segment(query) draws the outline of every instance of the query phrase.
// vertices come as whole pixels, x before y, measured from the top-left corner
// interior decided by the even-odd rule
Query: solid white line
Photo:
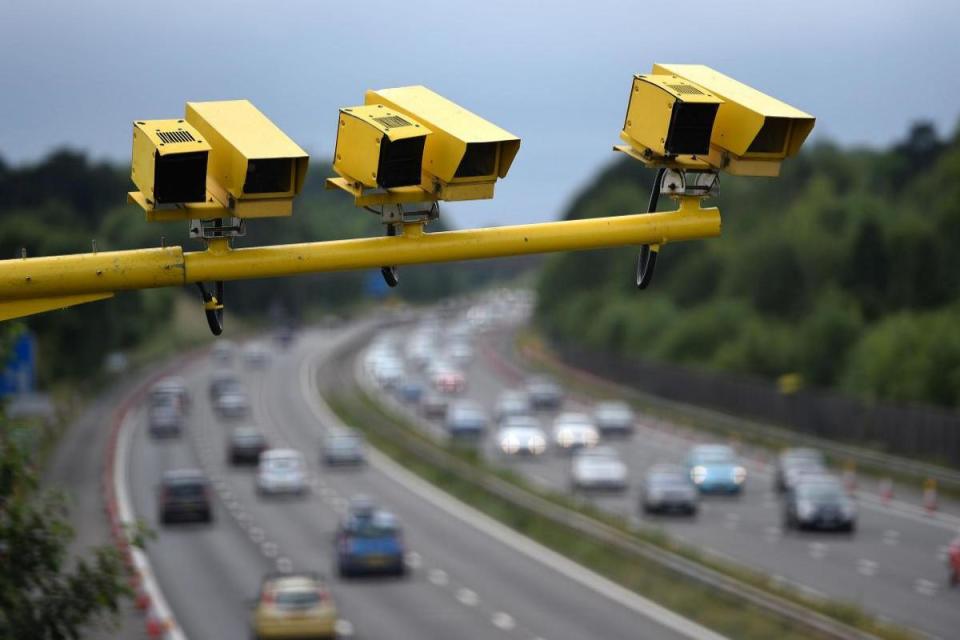
[[[122,523],[127,527],[135,526],[136,519],[127,488],[128,484],[128,464],[131,439],[131,411],[124,419],[120,427],[114,456],[113,479],[118,511]],[[153,572],[149,558],[143,550],[131,545],[130,550],[135,568],[142,578],[144,587],[150,597],[153,608],[160,619],[167,621],[168,627],[166,635],[167,640],[186,640],[186,636],[173,615]]]
[[[371,446],[368,457],[371,465],[394,481],[441,510],[517,551],[605,597],[681,634],[694,638],[709,640],[719,640],[725,637],[625,588],[522,535],[474,508],[458,500],[417,476]],[[310,359],[305,359],[300,371],[301,390],[309,406],[321,423],[345,426],[321,397],[315,382],[316,369]]]

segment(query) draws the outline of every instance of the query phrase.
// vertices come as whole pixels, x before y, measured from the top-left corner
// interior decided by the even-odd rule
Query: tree
[[[0,436],[0,640],[54,640],[79,638],[92,625],[111,621],[123,599],[129,595],[124,565],[117,549],[106,545],[91,549],[89,556],[68,561],[68,546],[74,534],[67,518],[66,500],[59,492],[38,488],[36,473],[26,453],[9,439],[9,434],[4,424]]]

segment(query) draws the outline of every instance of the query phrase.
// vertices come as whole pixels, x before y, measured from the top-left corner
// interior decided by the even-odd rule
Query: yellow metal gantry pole
[[[721,228],[720,212],[715,208],[701,208],[697,198],[682,197],[677,211],[466,230],[426,233],[421,222],[403,224],[402,235],[233,249],[226,238],[209,240],[205,251],[184,252],[181,247],[175,247],[0,260],[0,320],[13,318],[108,297],[119,291],[174,286],[199,282],[274,277],[323,272],[380,268],[383,264],[404,265],[467,260],[541,253],[658,244],[719,236]]]

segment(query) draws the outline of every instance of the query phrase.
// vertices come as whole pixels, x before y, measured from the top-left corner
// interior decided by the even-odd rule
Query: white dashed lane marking
[[[262,528],[254,526],[250,528],[249,535],[250,538],[254,543],[259,544],[265,540],[265,534]]]
[[[936,595],[939,588],[939,584],[933,581],[921,578],[914,581],[914,590],[918,593],[922,595],[931,597]]]
[[[349,620],[343,619],[338,619],[335,625],[335,630],[338,637],[352,637],[354,634],[354,626]]]
[[[411,551],[406,554],[405,558],[405,562],[408,567],[412,569],[418,569],[422,563],[422,559],[419,553],[415,551]]]
[[[878,563],[874,561],[866,559],[859,559],[857,565],[857,571],[862,575],[869,577],[876,575],[878,568]]]
[[[899,544],[900,539],[900,535],[899,531],[887,529],[883,535],[882,542],[887,545],[894,546]]]
[[[516,624],[514,619],[510,614],[503,612],[497,612],[492,616],[491,621],[495,626],[503,630],[512,630]]]
[[[444,586],[448,583],[449,579],[447,573],[440,569],[432,569],[428,574],[428,580],[433,584],[437,586]]]
[[[467,588],[460,588],[456,594],[456,599],[466,606],[476,606],[479,601],[478,595],[473,591]]]
[[[285,573],[290,573],[292,570],[292,562],[289,558],[281,556],[276,559],[276,567],[278,572]]]
[[[811,558],[816,559],[821,559],[827,555],[828,547],[825,543],[810,543],[808,546],[808,551]]]
[[[272,542],[267,541],[261,544],[261,553],[268,558],[274,558],[278,555],[279,551],[277,544]]]

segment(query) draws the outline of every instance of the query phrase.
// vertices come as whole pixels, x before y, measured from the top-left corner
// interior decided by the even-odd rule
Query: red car
[[[950,574],[950,582],[951,586],[955,586],[960,583],[960,535],[950,543],[948,550],[948,567]]]

